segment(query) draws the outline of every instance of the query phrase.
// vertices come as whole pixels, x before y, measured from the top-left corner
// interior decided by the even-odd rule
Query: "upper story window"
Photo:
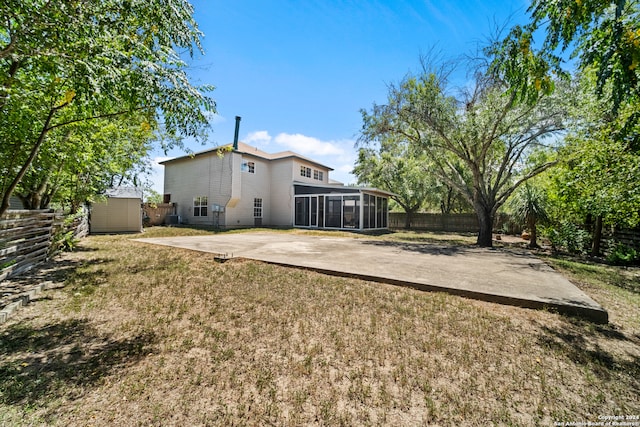
[[[323,181],[323,171],[315,170],[314,168],[314,179],[317,180]]]
[[[311,178],[311,168],[305,166],[301,166],[300,169],[300,176],[304,177]]]
[[[241,171],[251,173],[255,173],[255,162],[250,162],[246,161],[248,162],[243,162],[241,165]]]
[[[208,214],[208,197],[206,196],[197,196],[199,197],[194,197],[193,214],[195,216],[207,216]]]

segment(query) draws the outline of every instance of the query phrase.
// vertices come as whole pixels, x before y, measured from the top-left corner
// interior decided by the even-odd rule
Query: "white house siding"
[[[271,163],[271,186],[272,190],[271,197],[271,221],[273,226],[290,227],[294,224],[292,216],[293,208],[293,195],[294,167],[298,164],[293,159],[289,158],[288,159],[276,160]]]
[[[226,206],[231,197],[231,182],[233,161],[232,156],[228,153],[220,157],[215,151],[209,154],[190,158],[182,158],[174,161],[165,166],[164,183],[164,193],[171,195],[171,202],[177,203],[177,213],[185,223],[213,225],[215,219],[210,207],[215,204]],[[193,199],[199,196],[208,196],[208,211],[206,216],[193,216]],[[224,227],[226,212],[219,216],[219,225]]]
[[[328,179],[329,169],[320,167],[319,166],[309,162],[305,162],[300,160],[294,161],[293,180],[301,182],[306,182],[314,184],[328,184]],[[301,167],[310,168],[310,177],[302,176],[301,173]],[[322,172],[323,176],[323,180],[315,179],[314,176],[314,171],[318,171]]]
[[[271,216],[273,226],[293,226],[294,202],[294,196],[293,181],[306,182],[314,184],[328,184],[329,169],[310,162],[306,162],[299,159],[289,157],[272,161],[272,179],[271,183],[272,193]],[[301,174],[301,167],[310,168],[310,177],[303,177]],[[314,178],[314,171],[318,171],[322,172],[322,180]]]
[[[263,152],[254,147],[239,143],[239,148],[233,151],[226,151],[223,156],[218,156],[216,151],[203,152],[191,157],[184,157],[164,162],[165,168],[165,194],[170,194],[170,201],[177,203],[177,213],[185,223],[197,224],[218,225],[222,227],[252,227],[257,225],[290,227],[294,225],[295,197],[294,183],[308,184],[322,192],[336,193],[340,188],[329,184],[329,168],[291,152],[271,154]],[[206,195],[208,199],[207,216],[194,216],[193,198]],[[256,199],[262,199],[262,215],[258,223],[254,215],[254,203]],[[224,206],[224,213],[214,214],[211,209],[214,204]],[[253,163],[254,172],[247,171],[248,161]],[[308,175],[301,174],[301,167],[310,169]]]
[[[225,205],[230,208],[234,208],[240,200],[242,196],[242,167],[243,157],[241,153],[233,152],[228,154],[231,158],[232,163],[231,168],[231,193],[230,198]]]
[[[262,217],[261,221],[263,225],[271,225],[270,207],[271,205],[271,172],[268,160],[256,157],[250,155],[234,153],[234,156],[241,157],[239,164],[240,168],[243,162],[253,162],[255,169],[254,174],[243,170],[239,174],[234,170],[233,174],[234,180],[234,193],[233,202],[227,205],[225,214],[227,227],[252,227],[256,224],[254,216],[254,200],[258,198],[262,199]],[[240,191],[241,197],[235,198],[238,191],[236,186],[240,181]],[[236,163],[234,160],[234,168]]]

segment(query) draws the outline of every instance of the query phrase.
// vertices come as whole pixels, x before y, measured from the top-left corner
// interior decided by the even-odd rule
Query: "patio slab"
[[[182,248],[217,254],[225,259],[244,258],[286,266],[309,269],[327,274],[360,278],[366,280],[406,286],[426,291],[437,291],[485,301],[538,309],[549,309],[565,314],[582,317],[598,323],[608,323],[608,312],[564,277],[526,250],[481,248],[419,243],[393,242],[362,238],[315,236],[281,233],[249,232],[245,233],[201,236],[135,239],[141,242]]]

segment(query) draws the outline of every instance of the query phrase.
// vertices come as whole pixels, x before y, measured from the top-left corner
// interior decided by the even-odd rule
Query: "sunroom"
[[[379,189],[342,186],[319,186],[294,183],[294,226],[302,228],[357,230],[384,229],[388,228],[388,199],[392,194]]]

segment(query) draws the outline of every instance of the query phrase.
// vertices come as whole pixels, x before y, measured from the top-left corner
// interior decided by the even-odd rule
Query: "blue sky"
[[[241,116],[240,140],[269,152],[292,150],[334,168],[331,178],[347,183],[356,183],[356,178],[350,174],[356,158],[355,143],[362,123],[360,109],[369,109],[374,102],[385,103],[388,83],[397,82],[409,72],[419,70],[419,56],[433,49],[444,59],[455,58],[470,52],[491,34],[497,24],[526,22],[527,0],[378,1],[262,0],[192,0],[199,28],[204,32],[203,46],[206,53],[189,61],[192,83],[214,85],[217,89],[211,94],[217,103],[218,114],[212,118],[213,130],[206,145],[189,144],[190,150],[197,151],[232,142],[236,115]],[[155,191],[162,193],[163,167],[156,165],[153,177]],[[156,160],[185,155],[181,149],[158,154]],[[464,72],[457,76],[460,85],[464,84]]]

